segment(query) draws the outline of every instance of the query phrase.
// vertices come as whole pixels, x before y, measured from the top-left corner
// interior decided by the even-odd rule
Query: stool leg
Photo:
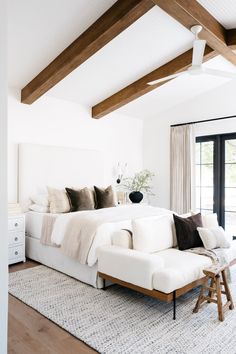
[[[222,273],[222,278],[225,290],[227,301],[231,302],[230,303],[229,309],[232,310],[234,309],[234,305],[230,290],[228,284],[227,278],[225,272],[225,270],[223,270]]]
[[[204,300],[205,296],[204,298],[204,286],[208,284],[208,282],[209,278],[207,277],[202,287],[201,288],[197,302],[193,310],[193,313],[197,313],[199,309],[201,304]]]
[[[214,278],[211,278],[210,283],[210,287],[213,288],[214,286]],[[208,295],[208,297],[212,298],[213,296],[213,291],[211,290],[209,290]],[[209,300],[206,302],[210,303],[212,301]]]
[[[219,319],[220,321],[224,321],[224,316],[222,304],[222,296],[221,291],[220,276],[218,273],[216,276],[216,285],[217,301],[218,313]]]

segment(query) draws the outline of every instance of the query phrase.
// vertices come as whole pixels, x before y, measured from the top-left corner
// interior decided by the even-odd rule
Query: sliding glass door
[[[229,232],[234,236],[236,233],[236,133],[230,134],[207,136],[197,138],[196,143],[196,204],[197,210],[204,214],[215,212],[218,216],[219,223]]]
[[[222,211],[222,222],[226,230],[232,234],[236,234],[236,135],[234,134],[230,136],[223,136],[223,146],[224,148],[222,160],[223,164],[222,168],[224,173],[223,178],[224,181],[223,186],[224,190],[222,192],[224,199],[224,208]]]

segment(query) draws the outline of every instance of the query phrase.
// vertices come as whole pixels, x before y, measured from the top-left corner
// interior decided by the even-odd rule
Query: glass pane
[[[198,186],[196,189],[196,200],[195,201],[197,210],[198,208],[199,210],[201,205],[200,204],[201,197],[200,199],[201,195],[201,190]]]
[[[201,168],[201,186],[204,187],[213,187],[213,165],[202,165]]]
[[[200,164],[200,151],[201,143],[196,143],[195,154],[195,162],[196,164]]]
[[[236,164],[228,164],[226,165],[225,166],[225,187],[236,187]]]
[[[208,209],[212,210],[213,208],[213,188],[206,188],[202,187],[201,190],[201,209]]]
[[[230,213],[226,212],[225,215],[225,231],[231,236],[235,236],[236,234],[236,213]]]
[[[236,213],[236,188],[225,188],[225,210],[228,211],[235,211]]]
[[[213,207],[213,196],[214,174],[213,162],[214,160],[214,141],[205,141],[207,142],[196,143],[196,172],[195,179],[196,191],[195,200],[197,209],[202,211],[204,214],[208,213],[212,213]]]
[[[201,143],[201,162],[202,164],[207,163],[212,163],[213,165],[213,160],[214,146],[214,142],[212,141],[207,142]]]
[[[236,162],[236,139],[230,139],[225,141],[225,162]]]
[[[196,165],[196,169],[195,184],[198,188],[199,187],[201,186],[201,181],[200,177],[201,167],[200,165]]]
[[[213,212],[213,210],[209,210],[201,209],[201,214],[203,215],[212,214]]]

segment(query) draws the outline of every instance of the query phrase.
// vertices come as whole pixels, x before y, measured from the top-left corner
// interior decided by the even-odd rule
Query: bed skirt
[[[91,285],[96,288],[103,288],[103,283],[102,279],[97,276],[97,262],[94,266],[90,267],[87,265],[82,265],[77,261],[73,259],[68,257],[61,252],[60,248],[42,245],[38,239],[26,236],[26,257],[27,257],[49,267],[68,275],[87,284]]]

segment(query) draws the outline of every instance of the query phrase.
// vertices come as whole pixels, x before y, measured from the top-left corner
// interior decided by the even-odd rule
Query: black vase
[[[138,191],[134,191],[129,194],[129,199],[130,199],[132,203],[139,203],[141,202],[143,198],[143,194],[140,192]]]

